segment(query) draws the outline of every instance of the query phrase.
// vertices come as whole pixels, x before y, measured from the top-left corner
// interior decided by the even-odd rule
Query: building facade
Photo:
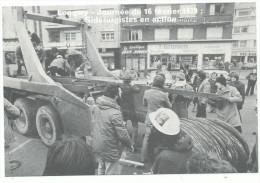
[[[181,65],[188,65],[193,69],[217,69],[220,64],[231,61],[232,37],[232,30],[234,7],[234,3],[198,3],[194,4],[167,4],[153,5],[149,4],[127,5],[122,5],[121,9],[130,12],[126,15],[122,15],[121,32],[121,67],[134,68],[135,70],[144,71],[156,69],[158,63],[162,63],[170,70],[180,69]]]
[[[251,3],[247,3],[243,2],[245,3],[236,3],[235,6],[234,18],[233,31],[233,38],[235,41],[233,42],[232,51],[232,61],[235,65],[239,62],[245,63],[249,62],[256,63],[257,59],[256,46],[256,4],[255,2]]]
[[[45,50],[49,53],[51,48],[56,47],[60,50],[65,53],[68,49],[72,49],[81,50],[82,46],[82,36],[80,28],[76,28],[72,26],[56,24],[52,23],[27,20],[28,30],[32,32],[36,32],[41,37]],[[93,43],[95,44],[106,66],[111,70],[115,69],[119,67],[120,57],[120,50],[119,46],[120,34],[120,24],[113,24],[106,22],[102,23],[89,23],[88,25],[90,26],[89,33],[91,34]],[[65,6],[51,6],[31,7],[27,7],[26,10],[30,13],[35,13],[55,17],[79,21],[83,19],[89,18],[89,14],[87,15],[83,12],[95,12],[92,16],[96,16],[96,12],[115,11],[120,8],[120,5],[105,5]],[[103,12],[104,17],[108,17]],[[99,16],[102,18],[102,15]]]

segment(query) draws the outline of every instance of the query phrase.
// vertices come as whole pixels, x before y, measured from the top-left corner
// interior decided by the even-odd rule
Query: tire
[[[35,121],[37,109],[38,108],[35,102],[29,99],[25,98],[20,98],[16,100],[14,104],[20,111],[20,113],[21,113],[19,118],[15,120],[15,124],[18,131],[22,134],[27,136],[37,134],[36,126]]]
[[[51,105],[44,105],[39,108],[36,115],[36,125],[38,133],[41,139],[44,143],[45,145],[49,146],[53,145],[56,140],[60,137],[62,133],[62,129],[60,117],[58,111]]]

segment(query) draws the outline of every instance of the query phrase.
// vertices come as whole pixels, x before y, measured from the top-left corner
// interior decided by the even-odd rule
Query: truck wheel
[[[60,117],[58,111],[51,105],[44,105],[39,108],[36,115],[36,125],[38,133],[43,142],[48,146],[50,146],[61,136],[62,132]]]
[[[16,100],[14,104],[20,111],[20,116],[19,118],[15,120],[15,124],[19,132],[24,135],[32,135],[37,133],[36,129],[35,120],[37,108],[35,105],[35,102],[29,99],[25,98],[20,98]]]

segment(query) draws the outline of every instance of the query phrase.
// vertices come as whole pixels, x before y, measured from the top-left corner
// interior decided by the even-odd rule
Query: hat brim
[[[151,122],[156,129],[164,134],[169,135],[175,135],[179,133],[180,131],[180,123],[179,118],[172,110],[164,108],[165,111],[166,109],[166,113],[170,113],[169,117],[170,117],[165,123],[163,126],[163,127],[159,125],[157,121],[156,120],[156,116],[158,112],[158,111],[150,113],[149,116]],[[175,123],[178,124],[176,128],[172,128],[171,122],[170,124],[168,121],[172,121],[170,120],[175,120]]]

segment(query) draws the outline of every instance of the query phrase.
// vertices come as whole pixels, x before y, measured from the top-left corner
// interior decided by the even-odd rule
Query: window
[[[49,34],[49,42],[60,42],[60,32],[58,31],[50,31]]]
[[[250,15],[250,11],[239,11],[238,14],[238,16],[242,17],[245,16],[249,16]]]
[[[240,26],[242,27],[238,26],[235,26],[234,29],[234,31],[232,32],[237,33],[247,33],[248,31],[248,27],[246,26]]]
[[[245,39],[244,41],[240,41],[240,47],[246,47],[247,45],[247,41]]]
[[[155,17],[158,18],[167,17],[171,17],[171,5],[166,5],[162,6],[156,6],[155,9]]]
[[[238,42],[240,41],[234,41],[233,44],[233,48],[237,48],[238,46]]]
[[[223,33],[223,28],[221,27],[210,27],[208,28],[207,29],[207,39],[222,39]]]
[[[210,15],[221,15],[223,13],[224,9],[223,4],[211,4],[210,7]]]
[[[248,27],[241,27],[241,33],[247,33],[248,31]]]
[[[178,40],[192,40],[193,38],[193,28],[179,28],[178,31]]]
[[[129,18],[141,18],[141,8],[130,8],[129,11]]]
[[[189,17],[195,17],[197,13],[197,11],[196,4],[182,4],[184,5],[180,5],[180,11],[181,9],[180,18]]]
[[[113,8],[110,8],[106,9],[101,9],[102,15],[104,18],[109,17],[113,17],[114,15],[113,16],[114,9]]]
[[[254,47],[256,47],[256,40],[254,40]]]
[[[66,42],[67,41],[75,41],[76,39],[76,33],[68,32],[69,33],[65,33]]]
[[[103,32],[101,33],[102,41],[110,41],[114,40],[114,32]]]
[[[232,32],[236,33],[240,33],[240,27],[236,26],[235,28],[234,26],[234,31]]]
[[[169,40],[169,31],[170,33],[169,29],[155,29],[155,40]]]
[[[56,10],[50,10],[49,12],[48,10],[48,15],[51,16],[57,15],[58,13],[58,11]]]
[[[128,33],[128,39],[129,41],[133,41],[142,40],[142,30],[130,30]]]

